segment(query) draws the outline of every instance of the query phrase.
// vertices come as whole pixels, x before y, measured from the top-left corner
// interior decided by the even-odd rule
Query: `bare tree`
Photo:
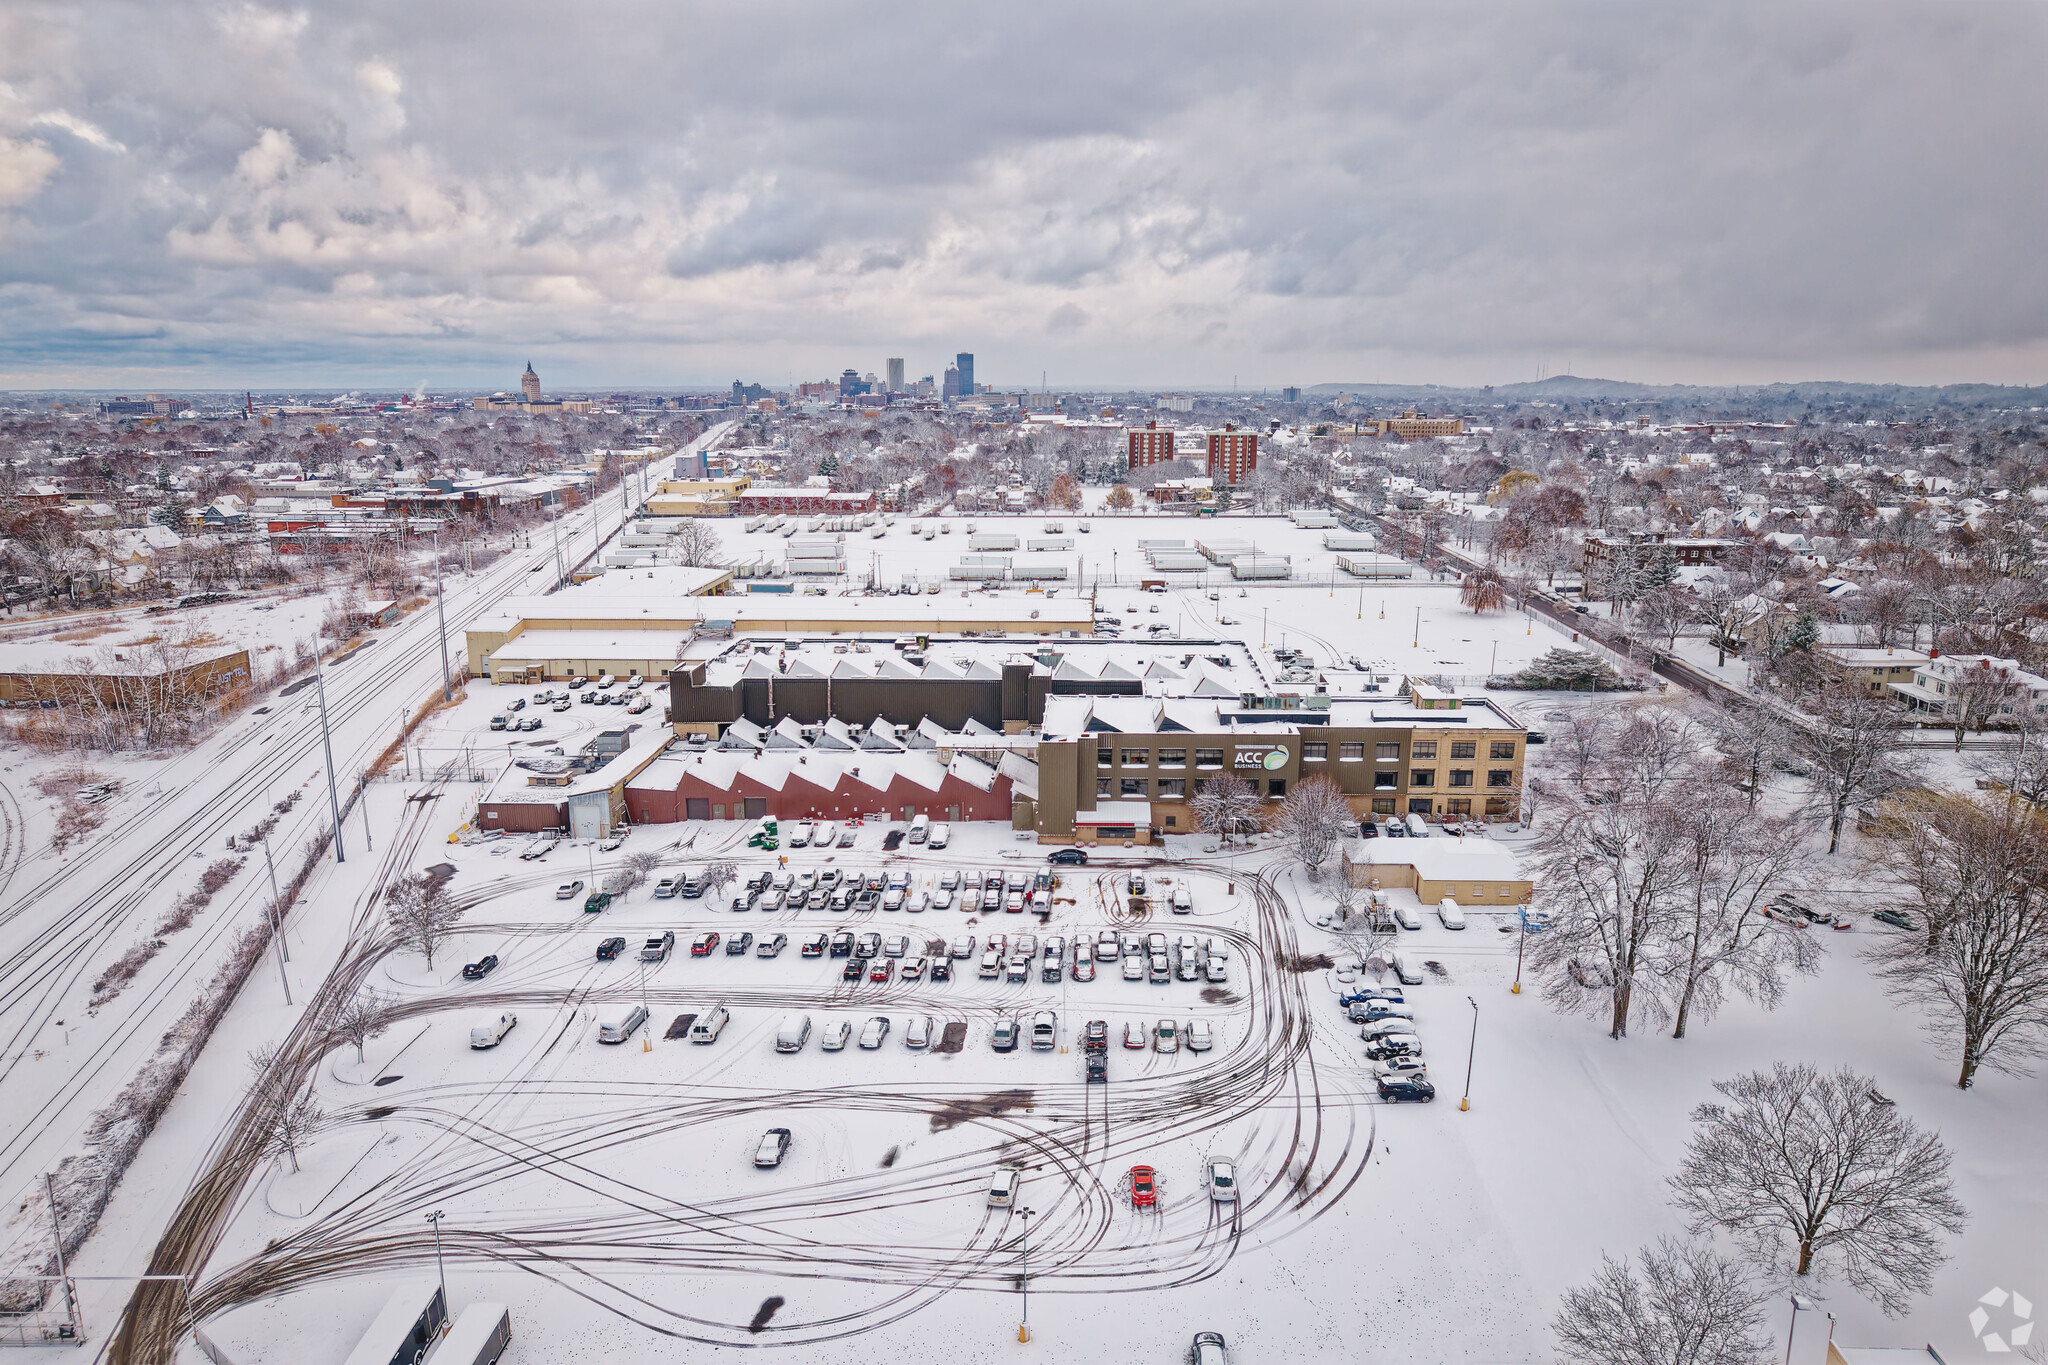
[[[1838,851],[1842,826],[1851,808],[1880,798],[1911,782],[1911,773],[1901,747],[1898,710],[1893,704],[1853,683],[1830,685],[1816,698],[1814,724],[1797,730],[1798,748],[1812,768],[1812,801],[1828,822],[1830,834],[1829,854]]]
[[[266,1155],[286,1154],[295,1173],[300,1169],[297,1149],[324,1125],[328,1118],[309,1084],[295,1075],[289,1061],[271,1046],[249,1053],[249,1062],[254,1075],[249,1101],[261,1127],[261,1144]]]
[[[1663,989],[1676,995],[1674,1038],[1684,1038],[1693,1012],[1711,1019],[1729,988],[1772,1009],[1782,1000],[1785,968],[1808,973],[1817,970],[1821,956],[1812,935],[1769,918],[1764,912],[1770,897],[1791,887],[1803,853],[1798,821],[1761,814],[1716,782],[1697,782],[1676,808],[1684,871],[1683,903],[1672,917],[1670,935],[1657,973]]]
[[[1233,774],[1225,773],[1206,780],[1190,801],[1190,809],[1202,829],[1218,834],[1226,844],[1231,835],[1255,827],[1260,807],[1258,797],[1249,783]]]
[[[1460,599],[1463,605],[1470,607],[1476,614],[1503,609],[1509,596],[1505,578],[1499,570],[1488,565],[1469,571],[1465,576],[1460,591]]]
[[[1539,869],[1536,904],[1550,914],[1551,926],[1531,946],[1530,961],[1555,1007],[1609,1018],[1609,1037],[1626,1037],[1632,1013],[1639,1008],[1661,1019],[1669,1012],[1655,988],[1638,991],[1653,971],[1683,892],[1687,846],[1675,809],[1680,793],[1698,779],[1694,740],[1667,712],[1637,714],[1620,726],[1583,726],[1584,751],[1558,798],[1559,814],[1535,842]]]
[[[1667,584],[1653,589],[1644,594],[1636,606],[1635,619],[1643,630],[1665,641],[1666,652],[1675,650],[1677,636],[1698,618],[1698,607],[1690,593],[1674,585]]]
[[[737,881],[738,871],[736,864],[730,860],[721,859],[710,862],[701,876],[707,895],[715,897]]]
[[[1893,1316],[1906,1311],[1912,1295],[1928,1293],[1935,1269],[1945,1260],[1941,1233],[1960,1234],[1968,1215],[1951,1190],[1949,1152],[1933,1133],[1924,1133],[1878,1092],[1872,1079],[1844,1067],[1832,1072],[1777,1063],[1770,1072],[1752,1072],[1714,1085],[1728,1103],[1701,1104],[1691,1115],[1697,1125],[1679,1173],[1670,1178],[1674,1201],[1695,1233],[1725,1230],[1760,1258],[1782,1264],[1789,1243],[1794,1275],[1826,1274],[1837,1266],[1852,1286]]]
[[[2048,822],[2031,808],[2008,797],[1985,799],[1928,793],[1897,800],[1888,806],[1878,858],[1915,896],[1926,922],[1920,934],[1889,936],[1870,952],[1880,978],[1897,987],[1901,997],[1932,1012],[1937,1032],[1961,1046],[1958,1088],[1970,1088],[1979,1067],[2018,1072],[2021,1058],[2038,1055],[2048,1038]]]
[[[2014,732],[1994,749],[1972,754],[1967,761],[1972,771],[1985,782],[2041,809],[2048,809],[2048,721],[2026,706],[2015,706],[2014,713],[2017,724]]]
[[[1601,1269],[1590,1285],[1567,1290],[1552,1326],[1561,1360],[1602,1365],[1755,1365],[1768,1349],[1760,1334],[1769,1288],[1748,1276],[1740,1263],[1717,1253],[1706,1241],[1665,1239],[1639,1250],[1640,1278],[1634,1265],[1603,1255]]]
[[[1960,753],[1966,729],[1974,729],[1980,733],[2001,712],[2009,709],[2021,690],[2009,664],[1987,658],[1979,658],[1966,663],[1948,681],[1947,706],[1953,717],[1955,751]]]
[[[1725,666],[1730,649],[1741,650],[1741,630],[1753,617],[1752,595],[1747,585],[1736,578],[1700,583],[1694,594],[1695,619],[1707,627],[1710,638],[1717,649],[1717,666]]]
[[[684,518],[672,542],[678,562],[688,567],[715,567],[722,563],[723,551],[721,540],[715,527],[701,517]]]
[[[1775,765],[1794,751],[1797,743],[1797,725],[1769,702],[1747,699],[1716,704],[1707,716],[1706,723],[1731,775],[1738,778],[1752,810],[1761,794],[1762,784]]]
[[[1267,821],[1267,829],[1283,836],[1313,877],[1346,835],[1357,831],[1357,819],[1335,781],[1319,774],[1297,783]]]
[[[402,946],[421,953],[432,970],[434,952],[452,933],[462,914],[462,909],[450,901],[443,880],[423,871],[403,879],[387,890],[387,922]]]
[[[329,1020],[327,1031],[330,1039],[355,1046],[359,1064],[365,1060],[365,1049],[367,1042],[385,1032],[396,1017],[396,1001],[371,990],[364,990],[346,1001]]]
[[[621,870],[616,875],[615,889],[618,894],[623,895],[645,883],[651,874],[662,862],[661,856],[654,851],[642,849],[628,854],[621,860]]]

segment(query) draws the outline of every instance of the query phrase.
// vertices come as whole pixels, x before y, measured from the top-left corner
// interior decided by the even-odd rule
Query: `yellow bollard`
[[[1018,1341],[1021,1343],[1028,1343],[1031,1339],[1028,1324],[1020,1324],[1018,1331]]]
[[[1461,1112],[1470,1110],[1469,1097],[1461,1098],[1461,1102],[1460,1106]]]

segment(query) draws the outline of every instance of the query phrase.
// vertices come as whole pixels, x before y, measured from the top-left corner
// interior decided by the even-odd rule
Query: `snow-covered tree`
[[[1357,832],[1357,819],[1337,784],[1328,777],[1317,775],[1296,783],[1267,821],[1267,830],[1281,835],[1313,876],[1346,835]]]
[[[1812,723],[1796,728],[1797,750],[1811,768],[1812,803],[1828,823],[1830,833],[1829,854],[1837,852],[1842,828],[1850,809],[1881,798],[1911,782],[1911,766],[1903,752],[1898,708],[1882,697],[1866,692],[1858,681],[1827,686],[1816,699]]]
[[[1792,887],[1803,856],[1800,822],[1761,813],[1717,782],[1705,777],[1691,784],[1676,806],[1683,873],[1681,901],[1671,919],[1657,974],[1661,989],[1674,997],[1674,1038],[1684,1038],[1692,1014],[1711,1019],[1730,988],[1770,1009],[1782,1000],[1785,970],[1809,972],[1817,969],[1821,955],[1811,934],[1769,918],[1764,912],[1772,897]]]
[[[1844,1067],[1827,1073],[1814,1066],[1777,1064],[1769,1072],[1753,1072],[1714,1084],[1726,1102],[1700,1105],[1692,1114],[1697,1126],[1679,1172],[1670,1178],[1674,1204],[1686,1215],[1692,1232],[1727,1231],[1759,1258],[1789,1267],[1795,1276],[1841,1274],[1851,1286],[1894,1316],[1907,1310],[1912,1296],[1929,1292],[1935,1270],[1946,1260],[1942,1236],[1960,1234],[1968,1217],[1949,1181],[1950,1154],[1934,1133],[1923,1132],[1878,1091],[1873,1079]]]
[[[463,912],[447,895],[444,882],[431,874],[422,872],[401,880],[386,890],[387,922],[400,944],[423,955],[431,970],[435,951],[451,935]]]
[[[1591,1365],[1755,1365],[1767,1352],[1762,1330],[1769,1288],[1748,1275],[1741,1263],[1720,1254],[1706,1241],[1666,1239],[1640,1249],[1635,1264],[1603,1255],[1601,1269],[1590,1284],[1567,1290],[1552,1325],[1559,1359]]]
[[[1191,811],[1201,829],[1218,835],[1227,843],[1231,835],[1255,827],[1260,809],[1259,799],[1249,783],[1233,774],[1226,773],[1204,780],[1189,802]]]
[[[352,1045],[356,1050],[359,1064],[363,1062],[367,1042],[385,1032],[396,1017],[396,1001],[367,988],[348,999],[328,1020],[327,1034],[335,1041]]]
[[[264,1047],[248,1055],[253,1077],[249,1102],[259,1126],[261,1144],[266,1155],[284,1154],[290,1159],[293,1172],[299,1171],[298,1148],[327,1123],[327,1116],[308,1081],[302,1080],[293,1065],[276,1048]]]

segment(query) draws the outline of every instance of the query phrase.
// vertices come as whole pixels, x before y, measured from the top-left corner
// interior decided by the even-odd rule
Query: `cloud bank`
[[[2039,168],[2048,94],[2036,71],[2048,17],[2040,5],[1415,5],[894,7],[333,3],[316,7],[102,1],[0,9],[0,385],[506,384],[529,357],[555,386],[810,378],[905,355],[915,376],[974,350],[979,376],[1005,383],[1256,386],[1331,381],[1511,382],[1565,369],[1647,381],[2048,379],[2048,258],[2039,248],[2048,183]]]

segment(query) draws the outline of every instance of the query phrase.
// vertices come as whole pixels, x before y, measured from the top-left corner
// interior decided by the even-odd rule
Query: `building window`
[[[1161,748],[1158,752],[1158,767],[1184,768],[1186,764],[1186,748]]]
[[[1503,797],[1489,797],[1486,802],[1486,813],[1490,816],[1505,816],[1510,813],[1508,800]]]
[[[1096,794],[1098,798],[1108,798],[1113,796],[1113,779],[1109,777],[1098,777],[1096,784]]]
[[[1195,795],[1200,795],[1208,786],[1208,779],[1196,778],[1193,782],[1193,791]]]
[[[1157,796],[1162,799],[1181,799],[1186,795],[1187,780],[1183,778],[1162,778],[1157,781],[1156,790]]]
[[[1268,797],[1279,798],[1286,796],[1286,780],[1278,778],[1268,779]]]
[[[1374,773],[1374,788],[1391,789],[1399,786],[1399,775],[1397,771],[1387,770]]]
[[[1125,798],[1144,798],[1148,796],[1148,779],[1141,777],[1125,777],[1120,780],[1120,795]]]
[[[1381,798],[1377,797],[1372,799],[1372,810],[1375,815],[1392,815],[1396,813],[1396,799],[1391,797]]]
[[[1098,767],[1107,767],[1113,765],[1114,755],[1110,748],[1098,747],[1096,761]]]
[[[1364,756],[1364,744],[1360,742],[1340,742],[1340,759],[1344,761],[1362,761]]]
[[[1449,772],[1449,785],[1454,788],[1468,788],[1473,786],[1473,770],[1455,769]]]
[[[1434,760],[1437,756],[1437,741],[1413,741],[1411,748],[1411,758],[1417,760]]]
[[[1121,760],[1122,766],[1134,766],[1143,767],[1149,765],[1150,755],[1150,750],[1141,748],[1124,748],[1121,754]]]
[[[1471,802],[1469,798],[1452,798],[1447,803],[1447,812],[1454,815],[1469,816],[1471,812]]]
[[[1167,814],[1164,818],[1163,823],[1165,828],[1174,828],[1177,824],[1177,817],[1172,814]]]
[[[1512,770],[1494,769],[1488,772],[1488,786],[1497,788],[1508,787],[1512,785],[1513,774]]]
[[[1428,769],[1413,769],[1410,773],[1410,786],[1415,788],[1424,787],[1430,787],[1434,785],[1435,771],[1432,767]]]
[[[1427,815],[1433,813],[1432,798],[1426,797],[1410,797],[1408,804],[1409,813]]]
[[[1454,760],[1464,759],[1469,760],[1476,757],[1476,741],[1452,741],[1450,757]]]
[[[1223,764],[1223,750],[1219,748],[1197,748],[1195,752],[1196,764],[1197,768],[1221,768]]]
[[[1376,748],[1376,756],[1378,762],[1398,762],[1400,757],[1400,747],[1398,743],[1377,743]]]
[[[1302,761],[1326,761],[1328,757],[1328,743],[1323,741],[1304,741],[1302,747]]]
[[[1493,741],[1490,746],[1490,758],[1497,761],[1513,760],[1515,754],[1515,744],[1511,741]]]

